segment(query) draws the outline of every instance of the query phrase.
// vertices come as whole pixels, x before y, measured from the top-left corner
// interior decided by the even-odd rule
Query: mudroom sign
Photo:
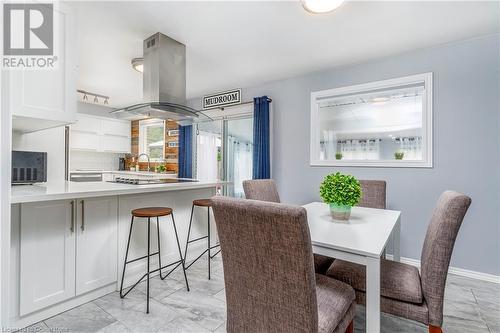
[[[231,105],[241,104],[241,89],[235,89],[233,90],[219,93],[206,96],[203,97],[203,109],[207,109],[218,108]]]

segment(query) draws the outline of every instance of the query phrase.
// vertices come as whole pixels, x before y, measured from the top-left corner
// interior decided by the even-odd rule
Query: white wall
[[[500,34],[486,36],[374,60],[369,62],[345,66],[243,89],[243,100],[249,100],[256,96],[266,95],[273,99],[272,105],[274,114],[273,135],[273,158],[272,173],[277,183],[282,200],[289,203],[302,204],[320,200],[318,188],[324,176],[337,170],[364,179],[382,179],[387,181],[387,196],[388,208],[402,211],[401,253],[404,257],[420,259],[423,242],[432,211],[441,192],[450,189],[465,193],[472,198],[472,203],[459,233],[452,258],[452,266],[500,276],[500,150],[499,146],[500,106],[499,94],[500,88]],[[329,89],[421,73],[434,72],[434,99],[433,103],[434,121],[434,168],[414,168],[310,167],[309,161],[310,92]],[[194,107],[200,106],[200,99],[190,101]]]
[[[118,170],[119,166],[119,158],[124,156],[124,154],[114,153],[97,152],[83,151],[70,151],[70,170],[100,170],[109,171]]]
[[[0,300],[8,299],[10,291],[9,286],[9,273],[10,247],[10,209],[11,173],[11,127],[12,116],[10,108],[6,107],[10,104],[7,99],[9,95],[9,82],[8,78],[9,72],[0,70],[0,164]],[[8,307],[6,302],[0,302],[0,327],[7,327],[8,319]]]

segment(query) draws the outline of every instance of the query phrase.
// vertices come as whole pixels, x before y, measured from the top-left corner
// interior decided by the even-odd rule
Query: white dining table
[[[353,207],[349,221],[338,221],[331,218],[328,204],[314,202],[303,206],[307,211],[307,215],[312,244],[314,253],[323,255],[359,264],[366,266],[366,332],[375,333],[380,333],[380,267],[381,257],[391,237],[393,238],[392,247],[393,260],[400,261],[400,249],[401,211],[357,207]]]

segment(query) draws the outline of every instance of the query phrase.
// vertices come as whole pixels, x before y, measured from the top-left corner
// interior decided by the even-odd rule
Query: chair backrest
[[[386,207],[386,182],[379,180],[360,180],[361,187],[362,191],[362,196],[359,201],[358,206],[363,207],[385,209]]]
[[[227,307],[227,332],[318,332],[318,317],[315,276],[313,262],[313,255],[305,208],[275,203],[222,197],[213,197],[213,209],[219,237],[223,262]]]
[[[441,327],[443,318],[443,303],[444,293],[448,269],[455,241],[464,217],[471,203],[471,198],[465,195],[451,191],[445,191],[439,198],[428,227],[423,247],[421,258],[421,279],[423,295],[426,301],[429,311],[429,324],[434,326]]]
[[[271,179],[260,179],[256,180],[247,180],[243,181],[243,186],[246,199],[280,203],[280,199],[275,182]]]

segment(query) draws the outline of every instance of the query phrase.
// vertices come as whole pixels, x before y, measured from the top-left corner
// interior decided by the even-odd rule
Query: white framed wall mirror
[[[353,166],[376,167],[422,167],[429,168],[433,166],[432,157],[432,72],[416,75],[321,91],[311,92],[311,116],[310,161],[311,166]]]

